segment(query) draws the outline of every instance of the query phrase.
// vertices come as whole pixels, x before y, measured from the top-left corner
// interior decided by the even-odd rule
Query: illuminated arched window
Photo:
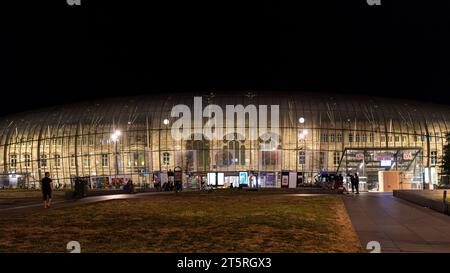
[[[245,165],[245,157],[246,149],[244,144],[243,143],[236,140],[232,140],[227,143],[228,149],[228,150],[233,157],[232,159],[236,165]]]

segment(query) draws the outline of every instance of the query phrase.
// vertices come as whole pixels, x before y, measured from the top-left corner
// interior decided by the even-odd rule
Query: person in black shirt
[[[45,172],[45,176],[41,181],[41,186],[43,195],[44,205],[45,208],[49,208],[51,204],[52,196],[52,179],[50,178],[50,174],[49,172]]]
[[[356,190],[356,194],[359,194],[359,177],[357,173],[355,173],[354,180]]]

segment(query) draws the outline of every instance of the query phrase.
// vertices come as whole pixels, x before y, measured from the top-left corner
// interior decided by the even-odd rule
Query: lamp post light
[[[308,130],[304,128],[305,118],[301,116],[298,120],[301,126],[302,130],[298,135],[297,142],[297,148],[298,154],[296,155],[297,159],[297,162],[300,163],[301,167],[302,179],[302,183],[305,183],[305,179],[304,166],[306,162],[306,145],[305,141],[306,137],[309,134]],[[302,154],[302,162],[298,162],[300,158],[300,150]],[[300,142],[301,147],[299,147],[299,140]]]
[[[119,138],[121,134],[121,131],[119,130],[115,130],[113,134],[112,132],[111,139],[112,142],[113,140],[115,147],[115,169],[116,177],[119,173],[119,169],[118,152],[118,146]]]
[[[159,126],[158,131],[158,147],[159,153],[158,151],[159,157],[159,171],[162,172],[162,168],[161,153],[161,134],[162,128],[163,127]],[[163,124],[166,126],[169,125],[170,121],[168,118],[164,118],[163,120]]]

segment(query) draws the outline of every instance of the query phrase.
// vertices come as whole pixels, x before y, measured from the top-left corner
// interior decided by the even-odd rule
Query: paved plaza
[[[344,203],[363,248],[366,248],[367,243],[371,241],[378,241],[381,245],[381,252],[450,252],[450,217],[427,208],[421,207],[403,200],[393,197],[391,193],[363,193],[359,195],[347,195],[343,196]]]

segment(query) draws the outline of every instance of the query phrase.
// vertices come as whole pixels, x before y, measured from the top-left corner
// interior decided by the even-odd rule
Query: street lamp
[[[309,133],[307,129],[304,128],[305,118],[301,116],[298,120],[301,125],[302,129],[302,131],[298,134],[297,141],[297,149],[296,160],[297,164],[296,166],[296,170],[298,170],[298,165],[301,163],[302,183],[304,183],[305,175],[304,170],[304,166],[306,158],[306,152],[305,154],[306,146],[305,141],[306,137]],[[300,158],[300,151],[302,154],[302,162],[300,162],[299,163]],[[303,147],[299,148],[299,143]],[[297,175],[298,177],[298,172]]]
[[[121,134],[121,131],[119,130],[115,130],[113,134],[112,132],[111,139],[111,141],[113,141],[115,145],[115,172],[117,176],[119,174],[119,170],[118,153],[118,146],[119,138]]]
[[[158,131],[158,147],[159,153],[158,151],[159,157],[159,170],[161,173],[162,169],[161,152],[161,134],[162,128],[163,127],[159,126]],[[168,118],[164,118],[163,121],[163,123],[166,127],[170,122]]]

